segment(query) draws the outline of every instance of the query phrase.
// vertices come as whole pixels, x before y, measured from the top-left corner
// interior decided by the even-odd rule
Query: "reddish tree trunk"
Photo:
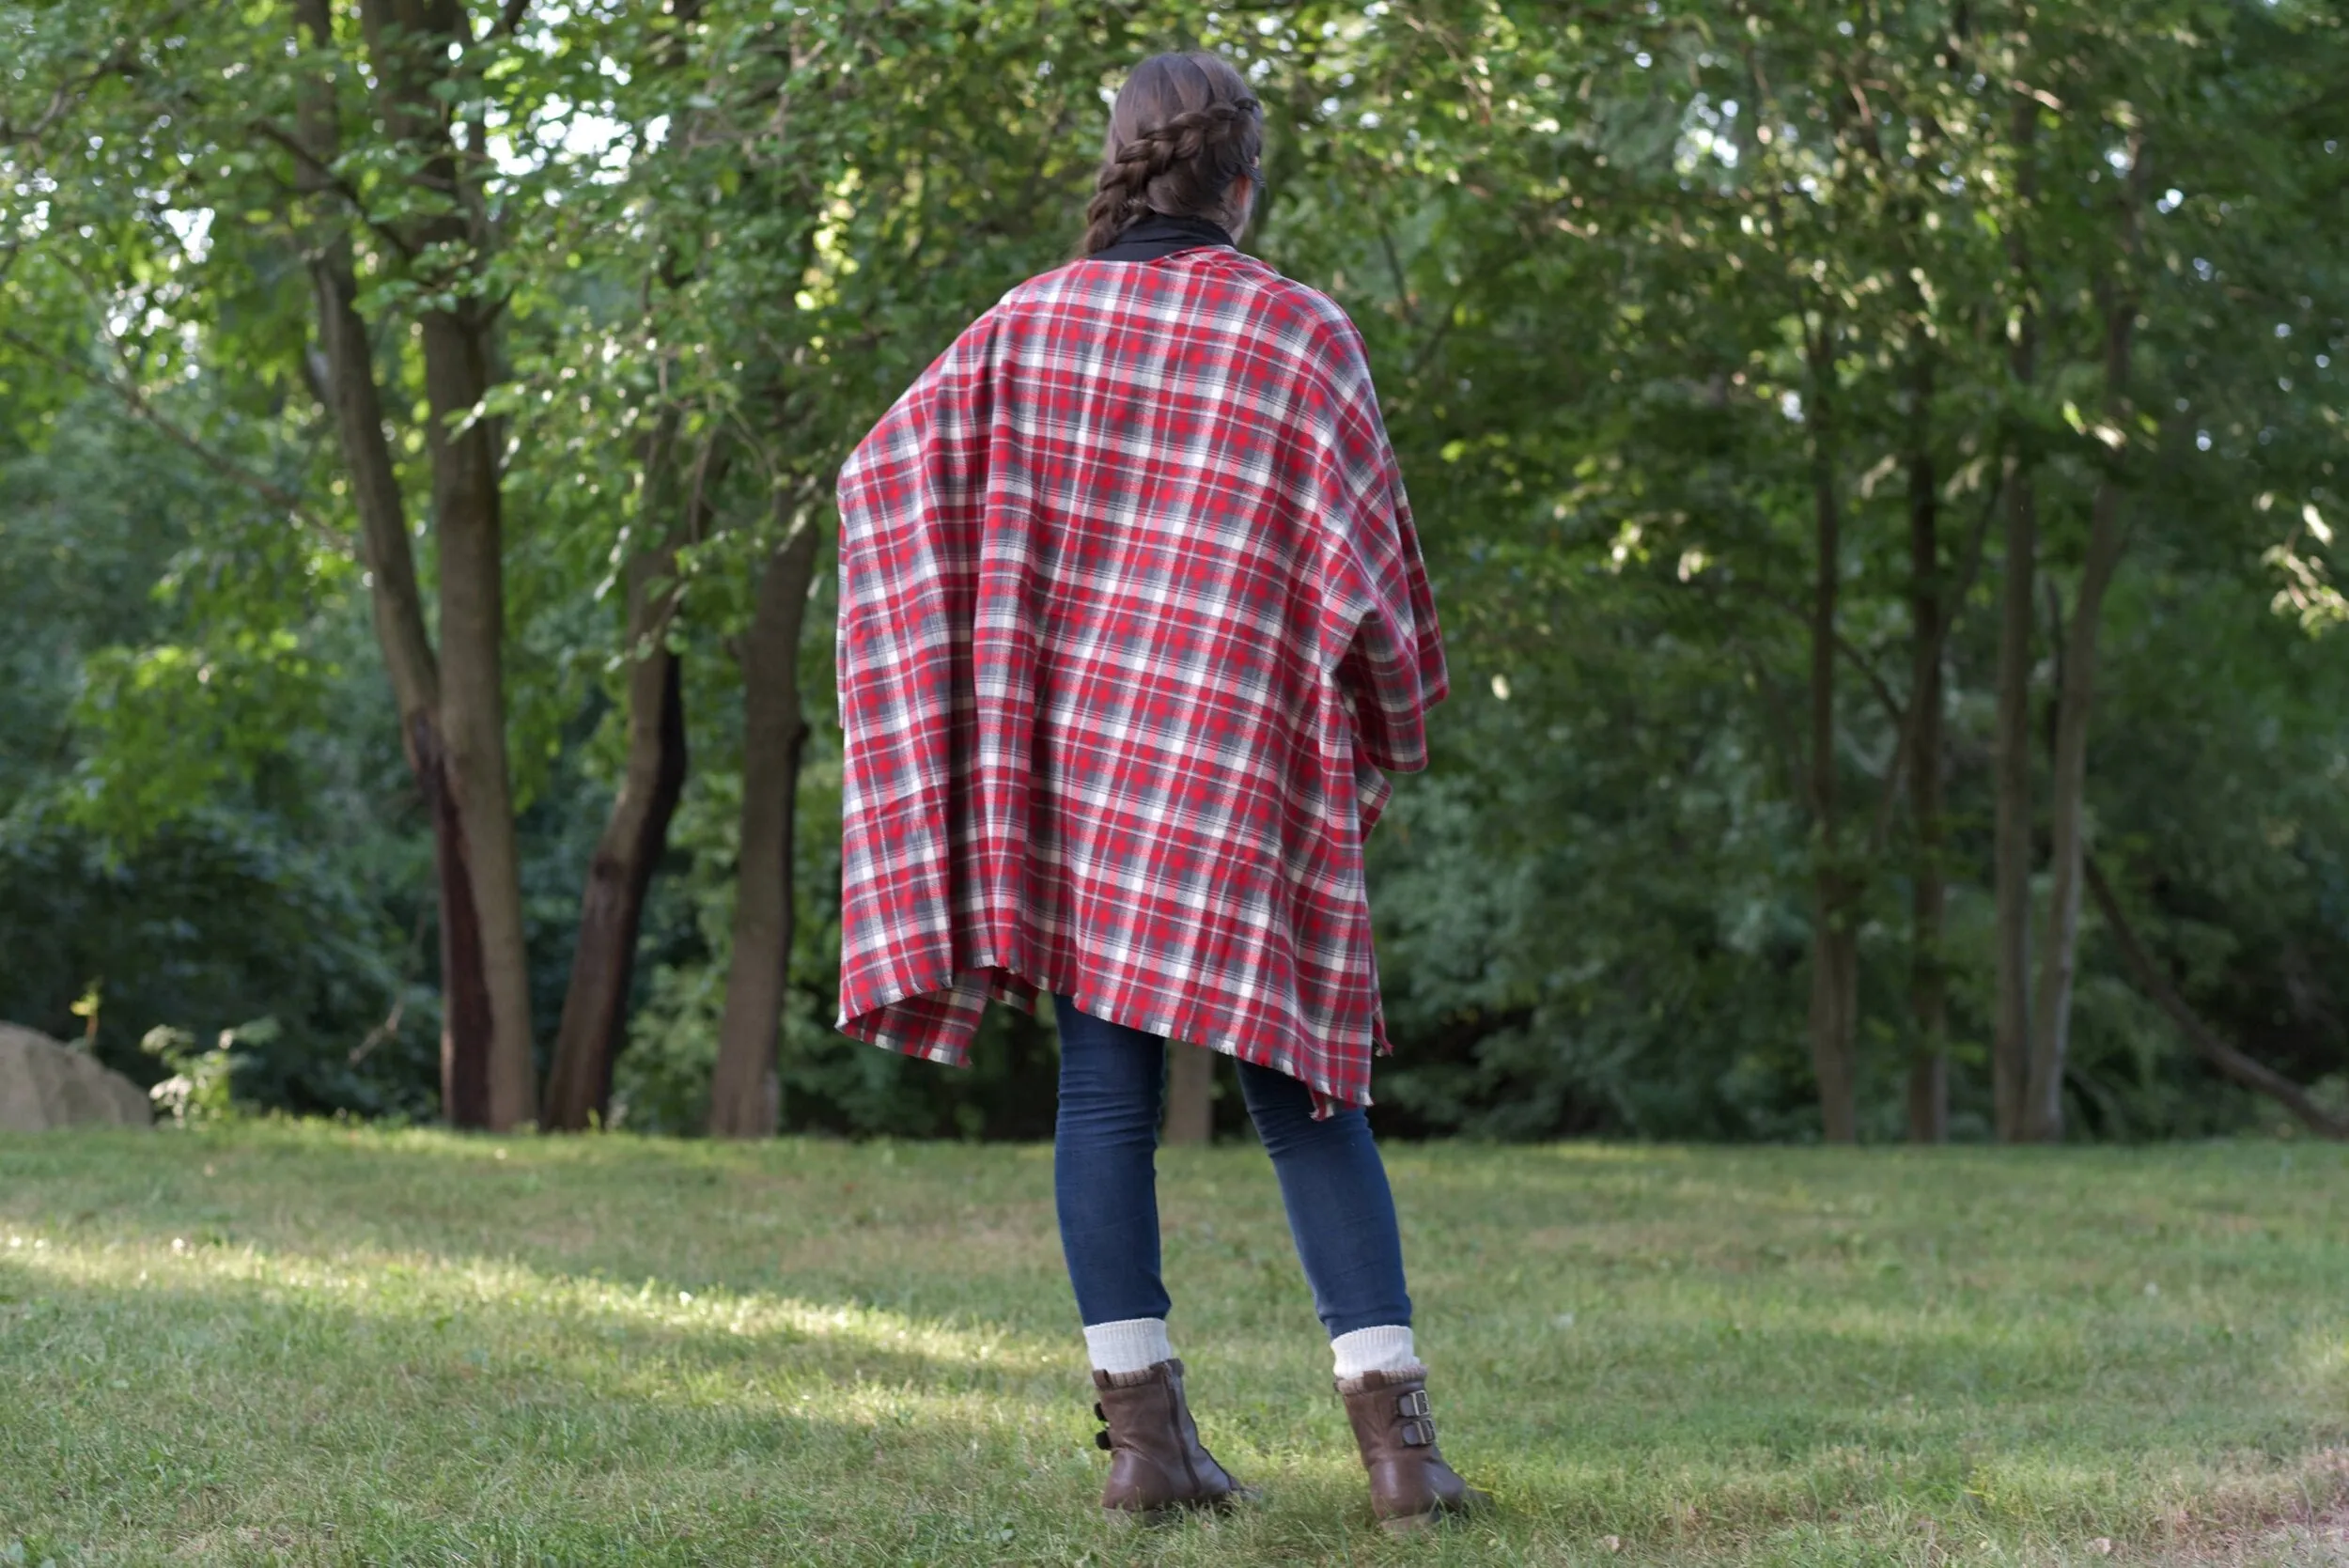
[[[546,1130],[579,1131],[608,1120],[614,1063],[622,1038],[644,906],[687,776],[688,756],[679,660],[661,644],[660,625],[650,629],[651,650],[638,653],[630,675],[628,760],[623,783],[588,868],[571,970],[540,1118]]]
[[[581,1131],[608,1119],[614,1063],[623,1038],[644,905],[686,781],[689,760],[679,660],[667,644],[676,606],[677,547],[703,508],[703,487],[680,495],[676,462],[677,415],[663,416],[644,442],[639,536],[659,540],[654,549],[630,555],[626,571],[627,741],[622,779],[588,868],[570,971],[539,1120],[544,1130]]]
[[[442,1114],[452,1126],[474,1128],[492,1125],[489,1045],[493,1025],[461,814],[449,782],[439,733],[432,725],[420,723],[411,729],[411,752],[422,760],[416,770],[433,821],[441,931],[443,1027],[441,1045]]]

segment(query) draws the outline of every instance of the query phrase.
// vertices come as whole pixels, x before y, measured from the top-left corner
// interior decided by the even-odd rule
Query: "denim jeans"
[[[1084,1325],[1167,1316],[1171,1302],[1161,1278],[1155,1165],[1165,1067],[1164,1038],[1082,1015],[1067,997],[1054,997],[1062,1053],[1054,1170],[1057,1210],[1065,1255]],[[1269,1068],[1237,1063],[1243,1098],[1280,1182],[1290,1229],[1322,1322],[1331,1338],[1365,1327],[1411,1324],[1395,1212],[1383,1166],[1362,1111],[1356,1108],[1315,1122],[1310,1093],[1302,1083]]]

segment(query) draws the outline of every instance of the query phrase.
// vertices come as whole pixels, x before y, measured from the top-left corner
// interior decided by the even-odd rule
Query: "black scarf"
[[[1237,247],[1233,239],[1221,225],[1206,219],[1150,212],[1125,227],[1108,246],[1092,254],[1087,259],[1120,261],[1152,260],[1185,250],[1206,246]]]

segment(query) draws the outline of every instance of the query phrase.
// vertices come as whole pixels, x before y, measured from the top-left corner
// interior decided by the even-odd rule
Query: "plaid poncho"
[[[1232,249],[1202,246],[1144,263],[1082,259],[1020,285],[960,335],[868,434],[841,473],[837,672],[845,750],[841,1030],[876,1044],[960,1065],[988,997],[1033,1008],[1037,990],[1069,994],[1088,1015],[1214,1048],[1302,1079],[1320,1110],[1368,1103],[1372,1055],[1387,1051],[1364,883],[1362,842],[1391,791],[1381,773],[1424,767],[1423,713],[1447,689],[1431,592],[1357,330],[1327,297]]]

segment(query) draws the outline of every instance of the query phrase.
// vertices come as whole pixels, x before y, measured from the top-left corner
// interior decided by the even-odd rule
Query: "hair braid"
[[[1082,254],[1090,255],[1108,246],[1124,228],[1149,211],[1232,220],[1224,210],[1232,180],[1243,173],[1252,174],[1262,149],[1262,109],[1235,69],[1220,56],[1168,54],[1145,59],[1125,85],[1112,110],[1110,136],[1088,210]]]

